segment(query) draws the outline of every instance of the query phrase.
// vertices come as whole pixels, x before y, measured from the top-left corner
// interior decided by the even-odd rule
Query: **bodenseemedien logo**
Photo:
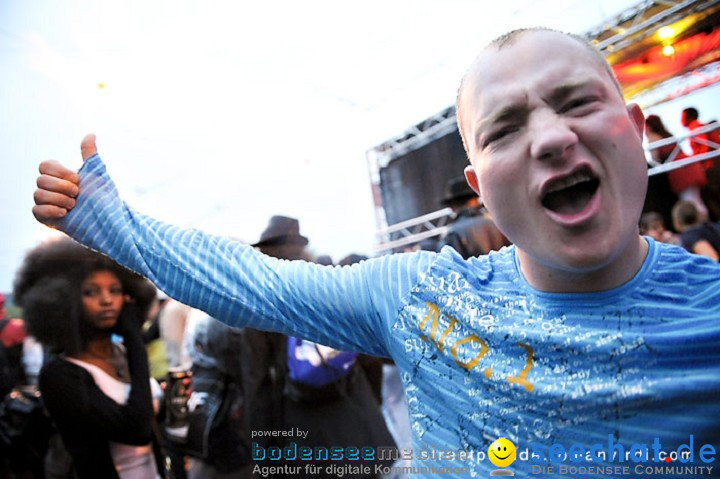
[[[500,437],[489,446],[488,451],[488,457],[491,463],[497,467],[504,468],[512,464],[516,458],[516,448],[514,444],[504,437]],[[491,476],[514,476],[514,472],[507,469],[498,469],[491,471]]]

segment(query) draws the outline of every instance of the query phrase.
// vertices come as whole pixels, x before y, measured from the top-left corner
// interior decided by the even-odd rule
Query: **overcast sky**
[[[74,167],[80,166],[79,141],[87,132],[97,133],[99,150],[125,199],[136,209],[170,222],[254,242],[272,214],[297,216],[314,252],[330,254],[336,260],[352,252],[371,254],[376,229],[365,152],[453,103],[460,76],[483,44],[500,33],[514,27],[542,25],[581,33],[636,2],[624,0],[508,0],[504,1],[466,0],[265,1],[261,2],[225,1],[1,0],[0,7],[0,155],[3,167],[0,183],[2,242],[0,249],[0,291],[10,291],[13,275],[25,252],[47,236],[49,230],[35,222],[30,212],[38,162],[52,157]]]

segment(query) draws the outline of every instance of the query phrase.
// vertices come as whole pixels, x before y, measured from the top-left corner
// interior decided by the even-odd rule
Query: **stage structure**
[[[644,0],[583,35],[604,53],[618,77],[626,97],[646,107],[673,99],[680,91],[684,94],[720,81],[720,0]],[[376,253],[403,250],[423,240],[441,235],[446,229],[451,213],[448,208],[439,209],[445,186],[448,180],[461,174],[468,162],[457,129],[454,105],[426,119],[399,135],[367,151],[366,156],[374,195],[377,232]],[[720,149],[702,156],[662,165],[653,165],[649,151],[674,141],[680,142],[690,135],[684,135],[648,145],[649,176],[658,175],[690,163],[720,157]]]

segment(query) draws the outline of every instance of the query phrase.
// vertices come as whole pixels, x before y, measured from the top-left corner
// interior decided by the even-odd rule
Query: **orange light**
[[[662,52],[663,55],[668,57],[672,56],[675,52],[674,48],[672,45],[668,44],[663,47]]]

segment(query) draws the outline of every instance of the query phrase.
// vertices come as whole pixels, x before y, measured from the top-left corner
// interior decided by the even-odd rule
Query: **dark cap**
[[[299,223],[297,219],[278,215],[271,217],[268,225],[261,235],[259,241],[251,246],[259,246],[273,244],[287,244],[287,243],[307,245],[309,239],[299,234]]]
[[[450,203],[465,200],[477,196],[476,192],[471,189],[464,175],[462,175],[449,180],[446,184],[444,197],[441,202],[444,205],[449,205]]]

